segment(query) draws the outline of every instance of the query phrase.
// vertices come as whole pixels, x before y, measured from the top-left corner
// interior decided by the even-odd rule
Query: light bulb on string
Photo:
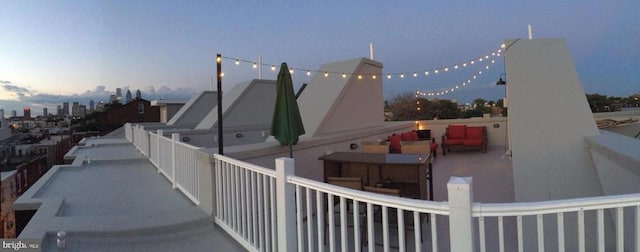
[[[387,78],[390,79],[391,79],[391,74],[387,74]]]
[[[289,70],[290,74],[293,74],[294,73],[294,69],[292,68],[290,69]]]
[[[277,70],[276,69],[275,65],[271,65],[271,70],[273,71]]]
[[[236,59],[235,64],[235,65],[239,65],[240,63],[239,59]]]
[[[254,69],[257,68],[257,62],[256,64],[254,61],[253,66]]]
[[[328,72],[324,72],[324,77],[328,77],[329,75],[329,73]]]
[[[425,75],[429,75],[429,71],[427,70],[425,70]]]
[[[376,79],[377,78],[376,75],[372,75],[372,79]]]
[[[402,72],[400,75],[400,78],[404,78],[404,74]]]
[[[342,73],[342,78],[346,78],[346,74],[344,73]]]
[[[311,71],[309,70],[307,70],[306,75],[309,76],[311,75]]]

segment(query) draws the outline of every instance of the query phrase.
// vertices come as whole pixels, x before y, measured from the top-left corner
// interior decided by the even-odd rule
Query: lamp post
[[[216,58],[217,72],[217,94],[218,122],[218,153],[223,156],[223,132],[222,109],[222,76],[223,76],[221,64],[222,60],[221,54],[217,54]]]

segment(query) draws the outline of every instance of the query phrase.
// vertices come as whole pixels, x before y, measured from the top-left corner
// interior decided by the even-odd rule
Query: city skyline
[[[471,78],[478,69],[454,71],[436,76],[424,76],[421,70],[447,66],[486,55],[497,49],[505,39],[527,38],[527,24],[533,25],[533,38],[562,38],[566,41],[585,92],[616,96],[626,96],[640,92],[640,49],[636,46],[640,41],[640,21],[635,16],[640,10],[640,3],[626,0],[616,4],[595,1],[577,2],[514,3],[507,1],[484,3],[430,3],[415,1],[396,3],[365,3],[332,1],[325,3],[270,3],[196,2],[144,1],[133,3],[105,1],[5,1],[0,4],[0,12],[5,18],[0,27],[5,33],[0,51],[0,107],[8,111],[28,106],[35,112],[47,106],[51,112],[59,102],[80,99],[107,100],[117,87],[141,90],[146,99],[164,98],[186,100],[194,93],[211,88],[211,79],[215,74],[215,53],[231,58],[223,60],[223,90],[228,90],[237,83],[257,77],[257,70],[251,67],[251,63],[233,64],[235,58],[256,62],[261,55],[263,63],[277,65],[284,61],[296,68],[313,70],[325,63],[369,56],[369,43],[373,43],[374,59],[384,64],[383,73],[405,73],[407,78],[383,78],[384,97],[419,90],[429,92],[448,89]],[[501,57],[497,57],[494,64],[468,86],[439,98],[468,102],[475,97],[496,100],[504,96],[504,88],[494,86],[495,82],[504,71]],[[310,79],[302,70],[293,73],[294,85],[299,86]],[[275,72],[265,67],[263,78],[275,79]],[[409,78],[413,72],[421,73],[417,78]]]

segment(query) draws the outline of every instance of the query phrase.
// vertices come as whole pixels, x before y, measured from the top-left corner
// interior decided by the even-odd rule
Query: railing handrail
[[[414,199],[398,197],[369,192],[361,191],[356,190],[334,185],[296,176],[289,176],[286,181],[295,185],[299,185],[304,187],[342,197],[347,199],[360,201],[400,208],[406,210],[428,213],[433,213],[441,215],[448,215],[449,211],[449,206],[448,202],[441,202],[427,201],[419,199]]]
[[[263,167],[242,161],[238,160],[225,156],[215,153],[213,155],[214,159],[216,159],[235,165],[245,168],[251,171],[252,171],[272,177],[276,177],[276,173],[275,170],[268,169]]]
[[[563,212],[573,212],[583,210],[583,211],[623,207],[636,206],[640,203],[640,194],[623,194],[617,195],[590,197],[584,198],[564,199],[547,201],[529,202],[501,203],[481,203],[475,202],[472,207],[472,213],[473,217],[488,217],[511,216],[519,216],[545,214],[551,214]]]

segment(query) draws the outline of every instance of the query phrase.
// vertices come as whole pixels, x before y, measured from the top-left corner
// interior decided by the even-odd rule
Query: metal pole
[[[222,58],[221,54],[217,54],[216,58],[217,70],[217,96],[218,118],[218,153],[223,156],[223,131],[222,108],[222,65],[221,67],[222,62]]]

